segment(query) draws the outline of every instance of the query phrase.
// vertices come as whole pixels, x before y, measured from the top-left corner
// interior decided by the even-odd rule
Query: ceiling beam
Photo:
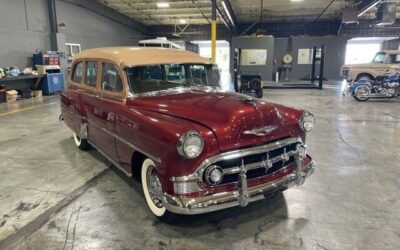
[[[382,1],[380,0],[363,0],[365,1],[361,1],[361,3],[357,6],[358,10],[357,16],[359,17],[363,15],[363,14],[367,12],[372,8],[379,4]]]

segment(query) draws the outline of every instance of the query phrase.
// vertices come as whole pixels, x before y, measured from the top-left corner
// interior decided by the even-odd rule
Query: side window
[[[87,62],[86,65],[86,71],[85,84],[91,86],[95,87],[97,82],[97,78],[98,66],[97,62]]]
[[[117,69],[114,65],[106,63],[104,63],[102,69],[102,75],[101,88],[104,90],[116,92],[121,92],[123,89],[122,82],[119,73]]]
[[[82,74],[83,76],[82,72],[83,62],[78,62],[80,63],[75,64],[74,71],[73,69],[72,81],[74,82],[81,83],[82,79]]]

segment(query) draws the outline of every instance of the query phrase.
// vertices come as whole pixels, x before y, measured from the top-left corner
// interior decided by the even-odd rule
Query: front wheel
[[[142,187],[146,202],[151,212],[158,218],[163,221],[169,222],[173,220],[174,214],[168,211],[164,206],[162,202],[162,189],[161,184],[158,178],[154,162],[150,159],[146,158],[142,164],[141,175]]]
[[[80,138],[74,131],[73,135],[74,141],[77,147],[82,150],[84,151],[89,149],[89,144],[87,140],[85,139]]]
[[[361,86],[357,86],[354,92],[354,93],[353,97],[358,101],[367,101],[369,98],[370,93],[371,95],[371,90],[368,86],[364,85],[359,85]]]

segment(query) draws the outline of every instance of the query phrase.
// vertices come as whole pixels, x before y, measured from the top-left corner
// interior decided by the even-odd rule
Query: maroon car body
[[[165,207],[167,211],[184,214],[194,214],[208,212],[239,205],[244,206],[251,202],[284,190],[294,185],[299,185],[314,172],[315,166],[310,156],[305,154],[305,144],[306,134],[303,122],[304,117],[313,118],[308,112],[275,104],[238,94],[223,92],[216,86],[196,84],[182,85],[182,87],[136,93],[134,85],[138,78],[131,69],[153,65],[168,65],[170,76],[174,73],[174,83],[178,82],[175,72],[181,71],[170,68],[180,64],[187,71],[189,65],[193,65],[191,73],[198,69],[207,70],[212,66],[212,62],[191,52],[165,49],[147,48],[127,48],[120,47],[88,50],[78,54],[73,63],[72,70],[67,89],[61,94],[61,107],[63,120],[74,132],[76,142],[83,140],[96,148],[127,175],[140,175],[144,159],[150,159],[155,170],[153,186],[149,186],[150,193],[160,201],[157,207]],[[182,141],[188,133],[193,132],[202,140],[202,149],[199,155],[190,159],[179,153]],[[110,76],[118,81],[119,87],[105,87]],[[149,74],[151,68],[146,68],[145,75]],[[210,72],[204,71],[200,76],[203,77]],[[156,81],[155,84],[162,85],[164,81]],[[149,78],[141,82],[148,84]]]

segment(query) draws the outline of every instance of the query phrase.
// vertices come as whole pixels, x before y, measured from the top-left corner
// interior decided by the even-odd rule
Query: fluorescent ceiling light
[[[231,16],[227,6],[225,2],[226,1],[221,1],[222,4],[225,12],[227,15],[231,23],[234,24],[234,22],[232,16]]]
[[[169,8],[170,6],[171,5],[167,2],[159,2],[156,4],[158,8]]]
[[[188,22],[184,19],[179,19],[179,22],[182,24],[186,24]]]
[[[292,2],[303,2],[305,0],[289,0]]]

